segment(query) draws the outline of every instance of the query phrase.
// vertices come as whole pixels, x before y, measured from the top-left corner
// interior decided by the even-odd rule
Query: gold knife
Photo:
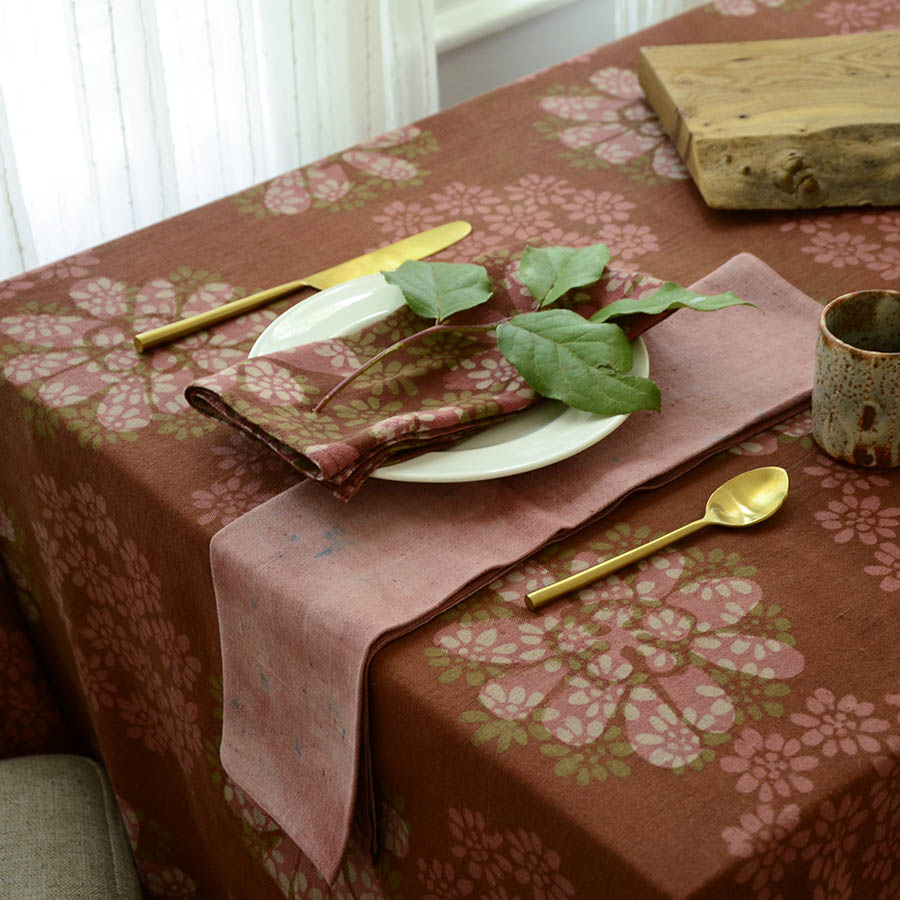
[[[224,304],[211,310],[134,335],[134,346],[139,353],[161,344],[169,342],[256,308],[302,287],[310,287],[322,290],[365,275],[398,268],[404,261],[421,259],[444,249],[469,234],[473,228],[470,223],[460,220],[435,227],[311,275]]]

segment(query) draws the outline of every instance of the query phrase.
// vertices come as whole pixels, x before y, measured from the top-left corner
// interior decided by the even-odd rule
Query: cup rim
[[[847,292],[829,301],[822,310],[819,320],[820,331],[825,333],[832,340],[842,346],[869,357],[900,357],[900,351],[885,351],[869,350],[858,347],[845,341],[833,333],[826,324],[826,317],[832,308],[865,294],[875,294],[890,295],[900,303],[900,290],[877,288],[870,288]]]

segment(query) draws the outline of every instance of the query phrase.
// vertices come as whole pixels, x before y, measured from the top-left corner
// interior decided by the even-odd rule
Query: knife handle
[[[173,341],[215,324],[259,307],[274,299],[284,296],[305,286],[315,286],[301,279],[273,287],[221,305],[213,309],[135,335],[133,340],[136,350],[141,353],[161,344]]]

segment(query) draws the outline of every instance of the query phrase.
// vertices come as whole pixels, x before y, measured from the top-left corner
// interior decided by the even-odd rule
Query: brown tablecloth
[[[331,264],[441,220],[469,218],[474,233],[440,258],[465,261],[524,242],[579,244],[607,241],[617,262],[688,284],[741,251],[752,252],[817,301],[860,287],[893,286],[899,274],[900,212],[891,209],[749,214],[714,212],[704,205],[640,96],[634,74],[640,44],[781,37],[900,27],[900,3],[722,1],[427,119],[380,141],[376,152],[403,164],[366,171],[352,151],[325,161],[345,176],[326,183],[301,171],[0,285],[0,547],[49,677],[83,746],[101,753],[117,791],[150,897],[327,897],[326,882],[266,814],[225,774],[219,759],[223,698],[219,638],[208,558],[209,540],[222,526],[296,483],[294,472],[183,403],[184,385],[245,355],[259,331],[288,301],[139,358],[130,345],[132,332]],[[632,497],[595,527],[545,551],[443,616],[380,650],[370,667],[372,764],[379,791],[383,850],[373,863],[351,846],[332,896],[517,898],[622,897],[891,897],[900,892],[900,684],[896,622],[900,578],[900,475],[841,469],[816,452],[803,415],[703,464],[664,489]],[[702,533],[646,566],[534,617],[517,604],[523,590],[695,517],[714,486],[756,463],[784,465],[791,473],[791,500],[772,521],[746,531]],[[323,549],[341,544],[338,532],[322,535]],[[760,366],[778,366],[760,347]]]

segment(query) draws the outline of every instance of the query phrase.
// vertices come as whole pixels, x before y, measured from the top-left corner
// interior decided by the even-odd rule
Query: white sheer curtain
[[[0,279],[62,257],[263,180],[435,111],[438,103],[431,0],[0,0]]]
[[[624,36],[707,2],[707,0],[615,0],[616,6],[616,30],[617,36]]]

